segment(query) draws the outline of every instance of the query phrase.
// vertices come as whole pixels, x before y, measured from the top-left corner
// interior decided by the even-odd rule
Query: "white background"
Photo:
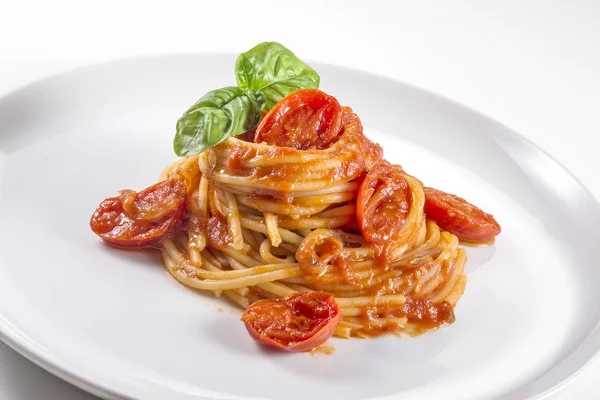
[[[332,1],[256,2],[249,1],[112,1],[92,2],[69,0],[11,2],[0,0],[0,96],[43,77],[81,66],[127,57],[185,52],[220,51],[241,52],[264,40],[279,40],[302,58],[349,66],[398,79],[449,97],[506,124],[531,140],[558,160],[600,199],[600,163],[595,145],[600,129],[600,0],[542,1],[509,0],[505,1]],[[88,399],[92,397],[48,374],[0,343],[0,399]],[[582,373],[557,398],[597,398],[600,386],[594,378],[600,374],[600,358]]]

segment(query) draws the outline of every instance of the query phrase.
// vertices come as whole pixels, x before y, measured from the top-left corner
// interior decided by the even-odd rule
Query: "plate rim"
[[[86,368],[83,373],[78,373],[71,361],[53,356],[37,345],[36,342],[23,333],[0,313],[0,340],[22,356],[53,375],[91,394],[112,400],[131,395],[126,393],[124,381],[111,385],[102,379],[104,374],[93,374],[94,369]],[[502,128],[505,133],[541,155],[568,175],[574,182],[593,202],[598,211],[600,211],[600,202],[582,181],[552,155],[528,138],[524,136],[508,125],[472,107],[437,92],[373,71],[322,61],[317,61],[307,58],[307,62],[317,66],[321,65],[360,75],[370,79],[386,80],[437,99],[454,107],[484,119]],[[0,97],[0,103],[29,89],[62,78],[74,73],[81,73],[120,64],[146,62],[167,58],[196,57],[218,57],[231,56],[235,57],[237,53],[226,51],[199,51],[197,52],[183,52],[152,54],[130,57],[120,57],[77,66],[39,77],[4,93]],[[577,377],[595,361],[600,358],[600,339],[592,352],[573,372],[544,391],[536,394],[529,398],[538,400],[547,399],[573,384]],[[600,320],[598,320],[590,332],[571,353],[528,383],[533,383],[548,374],[573,357],[580,347],[600,334]],[[203,395],[202,399],[210,399]]]

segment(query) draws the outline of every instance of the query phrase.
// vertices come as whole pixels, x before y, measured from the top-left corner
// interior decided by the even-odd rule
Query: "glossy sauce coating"
[[[435,304],[427,299],[414,299],[407,297],[404,306],[390,306],[368,309],[360,317],[362,324],[365,328],[361,332],[367,336],[374,337],[390,333],[402,331],[404,326],[391,325],[383,326],[373,323],[373,321],[379,318],[407,318],[409,323],[413,326],[412,332],[418,334],[433,330],[445,325],[451,324],[455,321],[455,317],[453,307],[448,303],[444,301]]]
[[[212,246],[218,249],[224,249],[228,244],[233,242],[232,238],[229,232],[226,217],[218,212],[212,215],[208,220],[207,227],[207,233],[208,243]]]

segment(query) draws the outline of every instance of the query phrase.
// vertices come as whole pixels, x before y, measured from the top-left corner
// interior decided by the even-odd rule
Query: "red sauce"
[[[324,273],[329,265],[337,265],[345,262],[341,256],[344,245],[343,241],[338,236],[336,231],[316,231],[312,233],[303,240],[296,253],[296,259],[299,263],[299,267],[307,278],[313,280],[316,284],[316,279]],[[342,264],[337,267],[343,269]]]
[[[402,310],[403,314],[412,322],[417,322],[425,326],[435,327],[453,323],[455,318],[452,306],[448,302],[442,301],[441,303],[433,304],[430,300],[422,299],[412,299],[408,296]]]
[[[253,148],[249,146],[234,146],[231,150],[225,167],[228,173],[238,176],[242,175],[245,171],[243,166],[244,162],[247,162],[254,158],[256,154]]]
[[[429,300],[423,299],[414,299],[407,297],[404,306],[387,305],[376,307],[367,308],[364,313],[360,316],[361,322],[365,328],[360,332],[367,336],[378,336],[392,332],[402,331],[405,327],[392,324],[385,326],[381,326],[373,321],[380,318],[406,318],[412,326],[417,328],[415,333],[420,334],[454,322],[455,318],[452,306],[447,302],[443,302],[435,304]]]
[[[284,204],[291,204],[294,199],[293,193],[289,192],[280,191],[264,189],[255,189],[253,194],[249,198],[249,203],[256,207],[258,209],[262,211],[259,204],[264,201],[275,201]]]
[[[223,249],[229,244],[233,242],[232,238],[229,232],[226,217],[218,212],[213,214],[208,220],[207,225],[207,237],[209,245],[210,245],[218,249]]]
[[[194,235],[198,236],[203,233],[206,233],[207,231],[208,220],[206,216],[197,214],[190,213],[187,222],[187,227],[190,232]]]
[[[391,324],[387,326],[382,326],[375,321],[384,318],[406,318],[411,325],[411,332],[418,334],[438,328],[444,325],[453,323],[455,318],[452,306],[446,301],[435,304],[427,298],[421,298],[415,299],[410,296],[414,289],[415,281],[414,275],[410,273],[405,275],[397,274],[371,289],[370,296],[376,297],[386,295],[403,294],[406,298],[404,305],[385,304],[366,308],[360,317],[361,323],[365,328],[359,333],[368,336],[378,336],[384,334],[402,331],[404,327],[397,324]]]
[[[388,243],[383,244],[379,245],[375,244],[371,245],[375,256],[375,262],[377,266],[385,270],[389,270],[389,266],[392,261],[392,241],[388,241]]]

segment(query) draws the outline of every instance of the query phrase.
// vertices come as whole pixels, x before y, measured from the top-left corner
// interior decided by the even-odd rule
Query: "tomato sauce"
[[[393,324],[383,326],[374,322],[379,319],[386,318],[407,318],[407,322],[411,325],[411,332],[418,334],[433,330],[445,325],[451,324],[456,320],[452,306],[447,302],[443,301],[440,303],[435,304],[426,299],[414,299],[407,297],[404,306],[399,306],[389,305],[367,308],[360,317],[361,323],[364,327],[360,333],[373,337],[395,332],[400,332],[406,327]]]
[[[207,237],[209,245],[210,245],[218,249],[224,249],[229,244],[234,242],[229,232],[228,227],[227,220],[225,216],[219,212],[215,212],[208,220],[207,225]]]
[[[446,324],[450,324],[454,322],[455,318],[452,306],[447,302],[443,301],[434,305],[430,300],[422,299],[412,299],[408,296],[402,308],[402,313],[412,322],[416,322],[424,326],[436,327]]]
[[[208,224],[208,219],[206,216],[197,214],[189,214],[187,221],[187,226],[192,235],[199,236],[202,234],[206,234],[208,230],[207,226]]]
[[[233,175],[239,176],[245,173],[244,163],[249,161],[254,158],[255,154],[252,147],[248,146],[237,146],[232,148],[227,159],[226,166],[226,171]]]
[[[262,211],[258,205],[263,201],[275,201],[284,204],[289,204],[293,203],[294,198],[293,193],[264,189],[254,189],[254,193],[250,196],[248,200],[250,204],[254,206],[258,209]]]
[[[310,280],[314,285],[320,286],[320,278],[325,272],[329,265],[334,265],[345,279],[347,283],[355,283],[351,277],[345,261],[341,255],[341,253],[344,247],[344,243],[336,231],[326,231],[315,231],[305,238],[296,253],[296,259],[299,263],[299,267],[303,273],[306,279]]]
[[[380,320],[388,318],[394,319],[406,318],[411,329],[407,332],[414,334],[420,334],[454,322],[455,318],[452,306],[448,302],[432,303],[429,297],[419,298],[410,297],[416,284],[414,274],[405,274],[407,275],[398,274],[371,288],[368,295],[375,298],[385,295],[405,295],[405,301],[403,305],[393,304],[383,304],[376,306],[367,307],[359,317],[361,324],[364,328],[358,334],[374,337],[389,333],[402,332],[406,325],[391,323],[387,325],[382,325]],[[376,266],[377,269],[383,266]]]

